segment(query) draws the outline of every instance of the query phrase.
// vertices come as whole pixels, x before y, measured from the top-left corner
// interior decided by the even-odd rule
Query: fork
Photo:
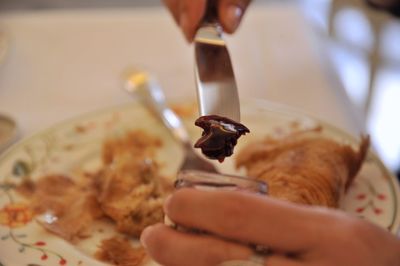
[[[180,166],[179,171],[192,169],[193,170],[199,170],[208,172],[219,173],[215,166],[198,155],[193,148],[189,135],[180,118],[167,106],[163,92],[156,79],[147,72],[139,70],[131,70],[126,76],[124,87],[124,90],[133,95],[139,97],[145,106],[158,118],[163,122],[163,124],[181,145],[184,151],[184,158]]]

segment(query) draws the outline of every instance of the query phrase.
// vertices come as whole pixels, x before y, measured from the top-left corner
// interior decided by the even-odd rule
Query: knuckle
[[[370,228],[369,224],[362,220],[358,218],[349,216],[346,214],[342,213],[337,215],[332,224],[333,230],[331,230],[331,237],[336,239],[337,243],[341,243],[345,245],[356,245],[358,241],[362,241],[365,236],[369,234]],[[331,238],[330,242],[333,240]]]
[[[175,217],[182,213],[187,209],[187,205],[190,204],[190,195],[187,190],[188,189],[180,189],[171,195],[171,196],[168,203],[167,202],[166,210],[168,214],[171,218]]]
[[[230,195],[223,200],[222,200],[217,203],[216,210],[219,210],[220,219],[218,219],[218,223],[215,224],[218,226],[217,230],[223,234],[227,234],[231,235],[232,233],[240,230],[244,228],[247,224],[247,220],[248,216],[247,213],[248,207],[245,203],[240,197],[236,197]]]
[[[161,255],[166,248],[168,248],[168,238],[166,238],[166,236],[164,232],[164,228],[165,226],[161,224],[157,224],[153,226],[153,227],[151,235],[148,236],[147,245],[146,245],[148,249],[153,255],[157,257]]]
[[[353,237],[357,239],[358,239],[364,235],[365,235],[365,232],[368,231],[368,224],[361,220],[356,218],[351,217],[347,217],[343,223],[344,223],[343,230],[343,234],[349,236]]]
[[[223,262],[236,259],[247,259],[251,254],[253,252],[249,249],[238,245],[231,242],[223,241],[215,241],[211,249],[209,245],[204,248],[208,251],[206,257],[205,261],[205,265],[218,265]]]
[[[217,248],[215,245],[213,248],[207,247],[205,247],[208,252],[206,253],[208,253],[205,258],[205,265],[217,265],[222,262],[224,261],[224,257],[221,253],[221,251],[224,252],[224,249]]]

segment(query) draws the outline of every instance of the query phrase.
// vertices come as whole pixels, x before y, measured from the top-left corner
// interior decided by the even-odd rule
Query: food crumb
[[[117,266],[139,266],[144,262],[146,258],[146,254],[143,247],[133,247],[130,242],[127,238],[117,237],[111,237],[113,238],[106,239],[102,241],[98,251],[94,254],[96,258],[105,262],[111,263]]]

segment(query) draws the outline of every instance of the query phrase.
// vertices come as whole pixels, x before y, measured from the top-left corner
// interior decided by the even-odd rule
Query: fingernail
[[[164,202],[163,208],[164,206],[164,211],[167,215],[168,213],[168,211],[170,204],[172,196],[172,194],[171,194],[167,196]]]
[[[237,28],[239,25],[243,12],[242,8],[236,5],[230,5],[227,9],[225,19],[225,25],[228,29],[229,31],[234,32]]]
[[[142,232],[140,237],[140,241],[143,247],[146,248],[147,248],[147,245],[148,237],[151,233],[152,229],[153,231],[153,226],[149,226],[145,228]]]
[[[182,29],[185,39],[189,42],[191,41],[190,38],[188,31],[189,29],[189,21],[187,15],[184,13],[182,13],[180,17],[180,22],[179,20],[180,26],[181,30]]]

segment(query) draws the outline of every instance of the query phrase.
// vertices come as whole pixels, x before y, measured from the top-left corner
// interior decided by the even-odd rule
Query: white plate
[[[100,240],[113,233],[111,228],[95,231],[92,237],[73,245],[47,232],[36,222],[23,198],[15,193],[13,184],[20,182],[22,173],[28,169],[33,179],[51,173],[72,173],[78,169],[92,171],[100,166],[100,153],[102,141],[106,138],[132,129],[141,128],[163,139],[164,145],[158,156],[158,160],[166,163],[167,167],[162,170],[173,179],[183,153],[160,123],[138,103],[132,104],[113,108],[82,116],[62,123],[22,141],[10,149],[0,158],[0,265],[11,266],[39,265],[44,266],[64,265],[83,266],[107,265],[92,258]],[[349,213],[355,214],[380,226],[393,233],[398,231],[400,222],[399,209],[399,190],[397,179],[391,175],[376,156],[370,153],[359,175],[341,204],[341,208]],[[242,122],[250,128],[251,132],[240,140],[238,149],[246,143],[255,139],[261,138],[267,134],[281,134],[290,130],[289,124],[295,123],[302,127],[311,127],[319,122],[298,112],[263,101],[243,101],[242,106]],[[327,124],[323,124],[325,133],[339,140],[357,146],[357,140]],[[193,126],[194,116],[185,120],[193,141],[200,135],[200,129]],[[235,173],[233,159],[229,158],[219,168],[226,173]]]

